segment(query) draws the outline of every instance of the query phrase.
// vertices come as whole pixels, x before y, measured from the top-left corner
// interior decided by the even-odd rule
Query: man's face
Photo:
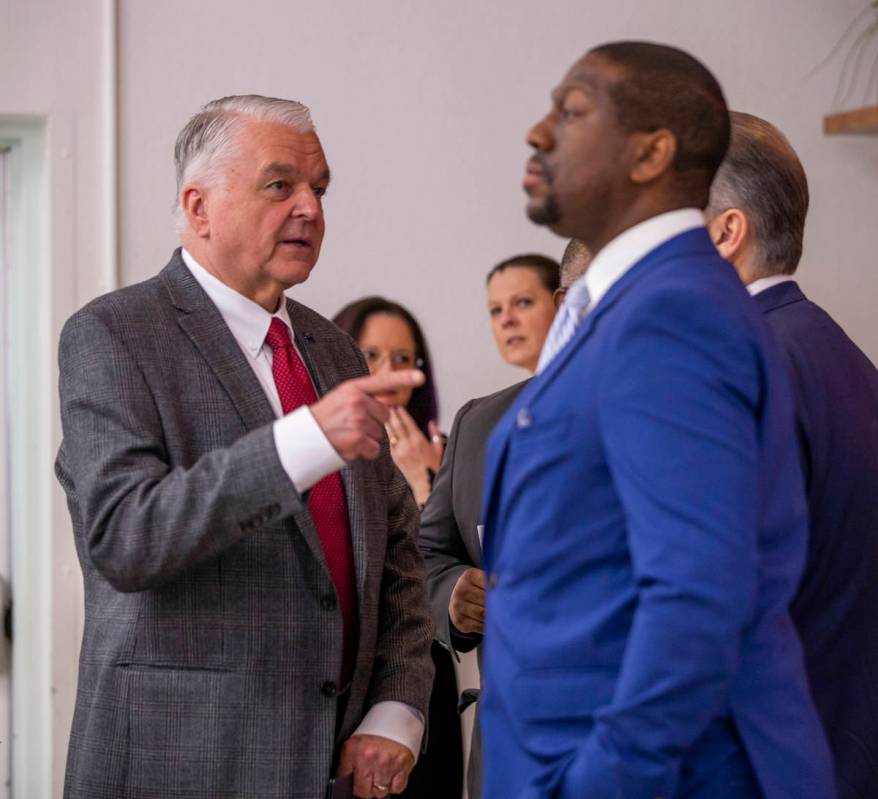
[[[527,212],[532,221],[549,226],[555,233],[580,239],[592,246],[612,222],[614,212],[629,190],[627,153],[629,136],[619,125],[614,104],[609,93],[611,82],[621,78],[619,67],[599,56],[587,55],[572,67],[562,82],[552,93],[552,110],[530,130],[526,141],[535,151],[528,163],[523,185],[528,197]]]
[[[324,233],[322,199],[329,182],[329,171],[319,139],[314,132],[302,133],[279,123],[249,120],[237,131],[236,149],[223,167],[224,173],[218,185],[205,189],[205,213],[208,219],[208,245],[211,270],[229,285],[270,310],[275,310],[283,290],[306,280],[317,260]]]

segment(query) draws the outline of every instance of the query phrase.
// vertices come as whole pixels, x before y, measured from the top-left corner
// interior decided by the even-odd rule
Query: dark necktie
[[[347,506],[342,481],[338,471],[324,477],[311,487],[308,505],[320,538],[332,581],[336,589],[343,619],[344,640],[340,687],[347,686],[353,674],[356,657],[358,634],[358,613],[354,566]],[[292,343],[288,327],[276,316],[271,322],[265,341],[273,353],[272,372],[284,414],[317,401],[317,396],[306,368]]]

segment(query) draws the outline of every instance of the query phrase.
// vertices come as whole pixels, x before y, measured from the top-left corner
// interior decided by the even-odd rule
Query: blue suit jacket
[[[813,695],[835,756],[839,795],[848,799],[867,799],[878,795],[878,370],[825,311],[807,299],[795,282],[787,282],[762,291],[755,298],[779,344],[789,367],[796,409],[796,420],[811,520],[811,530],[805,574],[790,611],[800,635]]]
[[[782,364],[755,305],[702,229],[685,232],[655,249],[624,275],[581,323],[569,345],[522,392],[491,436],[486,467],[484,559],[490,573],[482,705],[486,799],[636,799],[640,797],[752,797],[754,771],[766,799],[834,796],[829,751],[805,680],[801,649],[787,610],[806,559],[807,516],[792,420],[793,413]]]

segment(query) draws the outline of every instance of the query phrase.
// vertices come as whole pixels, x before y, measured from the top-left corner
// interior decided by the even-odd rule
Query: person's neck
[[[740,257],[731,262],[745,286],[751,284],[760,279],[773,276],[773,274],[766,273],[758,268],[749,258]]]
[[[240,279],[233,269],[225,268],[221,260],[213,257],[209,247],[202,246],[199,239],[193,241],[191,237],[181,236],[182,245],[202,268],[218,280],[233,290],[259,305],[270,314],[276,313],[283,299],[283,290],[270,286],[258,286]]]
[[[597,254],[608,244],[627,230],[639,224],[662,214],[677,210],[694,207],[695,203],[677,200],[673,201],[665,197],[656,197],[644,195],[620,211],[601,231],[593,233],[589,236],[573,236],[584,241],[591,254],[591,259],[585,270],[587,272]]]

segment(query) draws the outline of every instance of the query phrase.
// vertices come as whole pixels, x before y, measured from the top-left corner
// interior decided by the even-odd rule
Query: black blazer
[[[807,299],[796,283],[786,281],[754,296],[787,358],[796,406],[796,422],[811,518],[811,531],[806,570],[790,611],[802,639],[811,689],[834,753],[840,799],[862,799],[878,796],[878,370],[824,310]]]
[[[451,430],[443,462],[421,517],[419,545],[427,566],[428,595],[435,623],[435,638],[451,651],[470,651],[481,642],[481,635],[461,635],[452,630],[448,614],[450,597],[456,581],[467,568],[481,568],[481,549],[476,526],[482,522],[481,513],[485,450],[490,433],[526,383],[520,383],[488,396],[471,400],[458,411]],[[473,799],[481,798],[482,766],[479,721],[475,719],[467,769],[468,794]]]
[[[470,651],[481,637],[452,636],[448,614],[448,607],[453,587],[462,573],[469,568],[481,568],[481,551],[477,528],[481,521],[481,508],[486,444],[491,431],[525,384],[520,383],[488,396],[471,400],[459,410],[453,423],[442,465],[436,477],[432,491],[421,516],[419,547],[426,562],[428,578],[428,593],[435,624],[435,636],[441,643],[461,651]]]

